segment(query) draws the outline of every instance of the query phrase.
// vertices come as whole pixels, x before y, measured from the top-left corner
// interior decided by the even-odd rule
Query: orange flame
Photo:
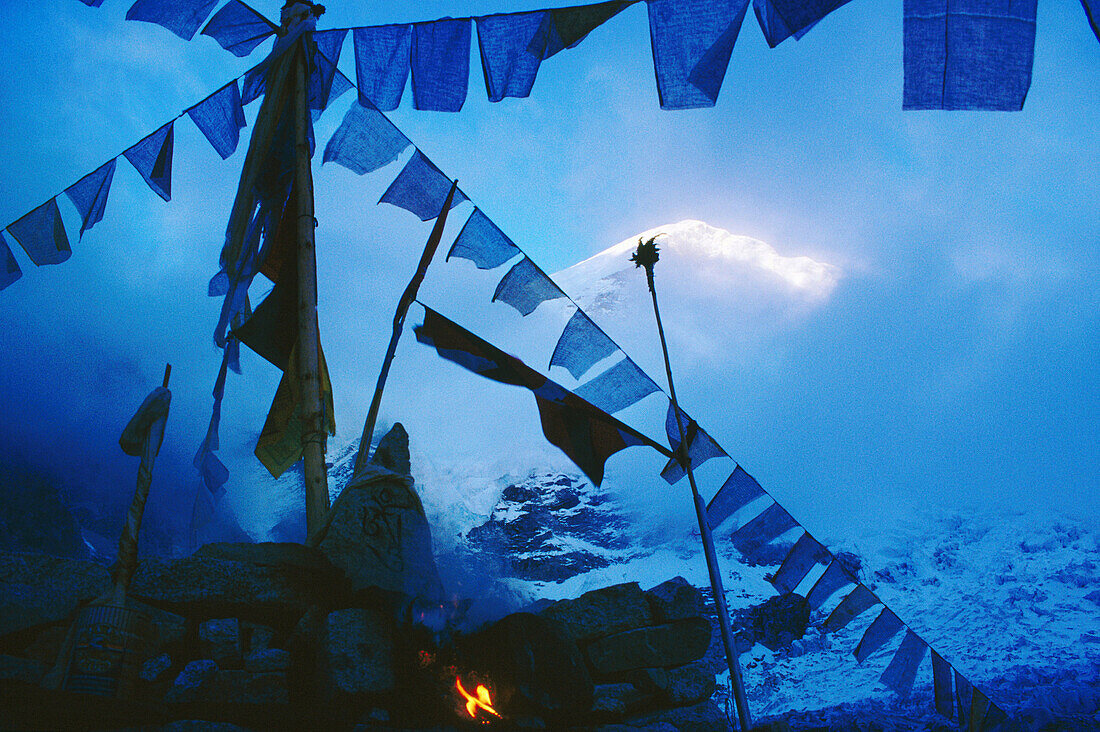
[[[476,710],[480,708],[500,718],[501,716],[491,705],[491,701],[488,688],[480,683],[476,688],[476,697],[468,693],[463,687],[460,679],[456,677],[456,688],[466,700],[466,710],[472,718],[476,718]]]

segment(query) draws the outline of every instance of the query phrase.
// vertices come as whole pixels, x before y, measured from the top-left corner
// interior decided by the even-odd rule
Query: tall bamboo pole
[[[377,420],[382,395],[403,327],[408,310],[415,299],[428,267],[440,243],[447,216],[457,189],[457,180],[454,180],[424,249],[416,271],[400,298],[395,314],[390,342],[385,356],[365,422],[353,470],[353,475],[361,470],[368,461],[373,433]]]
[[[645,268],[663,354],[671,401],[680,439],[680,447],[677,453],[688,476],[700,531],[722,639],[733,688],[740,730],[744,732],[751,730],[752,724],[745,694],[739,659],[733,638],[720,570],[713,542],[713,537],[706,513],[706,505],[699,493],[688,455],[689,444],[677,400],[667,344],[659,309],[654,283],[654,266],[658,260],[658,250],[653,237],[644,243],[640,239],[638,248],[632,258],[636,265]]]
[[[298,353],[300,413],[304,428],[302,438],[306,503],[307,536],[314,534],[322,525],[330,507],[325,462],[325,435],[323,425],[323,404],[319,374],[319,330],[317,314],[317,285],[316,272],[314,198],[308,128],[309,112],[307,102],[308,78],[305,45],[312,40],[308,32],[295,52],[294,67],[295,179],[297,198]]]

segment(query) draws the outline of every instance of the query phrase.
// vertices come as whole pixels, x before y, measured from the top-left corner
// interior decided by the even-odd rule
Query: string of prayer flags
[[[416,215],[423,221],[437,217],[441,212],[451,187],[452,182],[417,148],[413,155],[402,170],[380,198],[379,203],[385,202],[405,209]],[[451,208],[468,199],[459,189],[453,197]]]
[[[561,289],[526,256],[506,273],[499,283],[491,301],[499,300],[512,306],[524,316],[529,315],[544,301],[565,297]]]
[[[762,513],[739,528],[730,537],[730,541],[739,552],[750,562],[756,558],[764,547],[780,536],[798,525],[785,509],[773,502]]]
[[[184,40],[191,40],[202,24],[210,15],[219,0],[137,0],[127,12],[126,19],[154,23],[166,28]]]
[[[415,24],[412,43],[411,58],[412,85],[414,108],[420,110],[456,112],[460,110],[466,98],[469,73],[469,54],[471,35],[471,22],[467,19],[448,19]]]
[[[353,33],[357,82],[361,102],[368,101],[381,111],[392,111],[398,107],[410,72],[410,62],[412,39],[412,24],[354,28]]]
[[[499,14],[475,18],[479,48],[487,94],[490,102],[498,102],[506,97],[525,98],[529,96],[542,60],[541,54],[533,54],[528,51],[528,45],[542,26],[547,14],[545,10],[525,13]]]
[[[576,389],[578,396],[610,413],[614,413],[634,404],[650,394],[660,390],[650,377],[629,358],[624,358]]]
[[[834,558],[829,564],[824,572],[813,585],[805,597],[811,609],[816,609],[820,607],[834,594],[842,588],[854,583],[854,579],[841,562]]]
[[[470,260],[480,269],[493,269],[503,264],[521,252],[518,248],[481,210],[475,207],[474,211],[465,223],[447,255],[447,261],[453,256]]]
[[[729,60],[750,0],[647,0],[653,58],[661,109],[684,109],[715,106]]]
[[[954,704],[951,673],[951,666],[933,649],[931,653],[933,675],[934,701],[937,712],[948,719],[954,719]]]
[[[633,0],[613,0],[608,2],[554,9],[544,11],[542,21],[528,44],[527,50],[531,55],[544,60],[565,49],[575,47],[592,31],[635,1]]]
[[[904,77],[903,108],[908,110],[927,109],[946,109],[1021,110],[1030,85],[1036,29],[1036,0],[997,4],[971,0],[957,1],[949,4],[948,0],[905,0],[903,27],[904,49]]]
[[[824,546],[807,533],[803,533],[793,546],[770,581],[777,591],[784,594],[792,592],[817,564],[827,564],[830,559],[830,555]]]
[[[123,154],[143,177],[151,189],[167,202],[171,199],[171,179],[173,148],[173,121],[151,134],[127,150]]]
[[[594,324],[584,312],[579,309],[571,316],[558,340],[550,360],[549,367],[560,366],[566,368],[575,379],[579,379],[595,364],[618,350],[614,342],[600,329]]]
[[[707,506],[707,517],[708,523],[712,530],[716,529],[739,509],[766,493],[756,480],[738,465],[716,493]]]
[[[500,382],[524,387],[534,394],[539,411],[544,436],[563,451],[597,487],[601,484],[606,460],[613,454],[629,446],[647,445],[668,456],[667,449],[555,383],[517,359],[483,340],[424,305],[426,311],[424,323],[414,329],[418,342],[434,347],[439,355],[475,373]]]
[[[700,428],[697,423],[680,409],[680,419],[685,431],[685,435],[688,445],[686,455],[690,468],[694,470],[711,458],[727,456],[725,452],[710,435]],[[673,452],[680,452],[680,432],[671,401],[666,416],[666,434]],[[670,484],[674,484],[686,476],[686,470],[678,458],[673,458],[662,471],[661,476]]]
[[[22,247],[33,263],[39,266],[64,262],[71,256],[71,250],[55,197],[31,211],[7,227],[8,232]]]
[[[795,35],[798,39],[814,25],[831,12],[846,4],[850,0],[763,0],[769,6],[768,12],[789,35]],[[774,46],[769,38],[769,45]]]
[[[342,122],[327,144],[323,156],[323,162],[335,162],[360,175],[372,172],[396,160],[411,143],[390,121],[368,102],[364,105],[358,97],[349,108]]]
[[[20,278],[22,274],[21,269],[16,261],[6,240],[0,231],[0,290],[2,290]]]
[[[773,48],[788,37],[794,36],[796,40],[800,40],[817,23],[810,24],[794,33],[770,0],[753,0],[753,9],[769,47]]]
[[[246,124],[240,92],[235,80],[186,112],[222,159],[227,159],[236,149],[239,143],[240,131]]]
[[[843,598],[841,602],[830,614],[823,623],[826,630],[837,631],[848,625],[851,620],[880,602],[872,592],[862,584],[857,584],[853,590]]]
[[[225,49],[237,57],[247,56],[261,43],[276,32],[276,26],[261,14],[240,0],[232,0],[216,12],[200,33],[211,37]]]
[[[886,669],[880,677],[882,683],[902,696],[908,696],[914,683],[918,668],[928,649],[928,645],[914,633],[907,629],[903,640]]]
[[[65,190],[67,195],[77,209],[81,217],[81,226],[78,239],[84,232],[102,219],[116,166],[116,157],[112,159]]]
[[[857,662],[861,663],[873,653],[884,645],[902,629],[903,625],[899,618],[888,608],[884,608],[879,615],[866,630],[854,652]]]
[[[1100,40],[1100,0],[1081,0],[1083,8],[1085,12],[1091,27],[1098,40]]]

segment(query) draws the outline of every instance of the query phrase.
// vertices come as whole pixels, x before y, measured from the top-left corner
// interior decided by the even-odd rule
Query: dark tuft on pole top
[[[657,237],[663,235],[663,233],[659,233],[644,242],[639,238],[638,246],[630,261],[634,262],[637,267],[644,267],[646,271],[649,288],[652,292],[654,286],[653,282],[654,272],[654,266],[659,259],[659,249],[655,242]]]

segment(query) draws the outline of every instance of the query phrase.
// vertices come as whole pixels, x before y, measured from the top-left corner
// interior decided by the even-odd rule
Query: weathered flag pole
[[[707,519],[705,503],[699,494],[688,454],[689,444],[677,400],[667,345],[660,314],[654,283],[654,266],[660,258],[654,236],[644,243],[639,238],[639,245],[631,259],[637,266],[645,269],[661,344],[669,387],[669,391],[680,439],[680,447],[677,455],[688,476],[699,525],[724,648],[726,655],[741,732],[749,732],[752,727],[751,716],[748,709],[738,655],[734,644],[721,576],[713,541],[711,528]]]
[[[403,328],[408,309],[416,298],[421,283],[440,242],[450,208],[457,189],[457,179],[452,185],[424,249],[417,270],[400,298],[393,322],[393,329],[388,349],[381,368],[376,387],[364,426],[353,471],[353,475],[361,470],[368,461],[371,442],[379,411],[382,394]]]
[[[325,436],[323,426],[323,400],[319,375],[319,329],[317,313],[317,284],[316,271],[314,197],[308,129],[308,62],[303,43],[295,51],[294,72],[295,175],[294,182],[297,204],[298,345],[299,389],[301,408],[307,535],[311,535],[322,527],[330,507],[325,462]],[[311,34],[302,34],[307,44]]]

